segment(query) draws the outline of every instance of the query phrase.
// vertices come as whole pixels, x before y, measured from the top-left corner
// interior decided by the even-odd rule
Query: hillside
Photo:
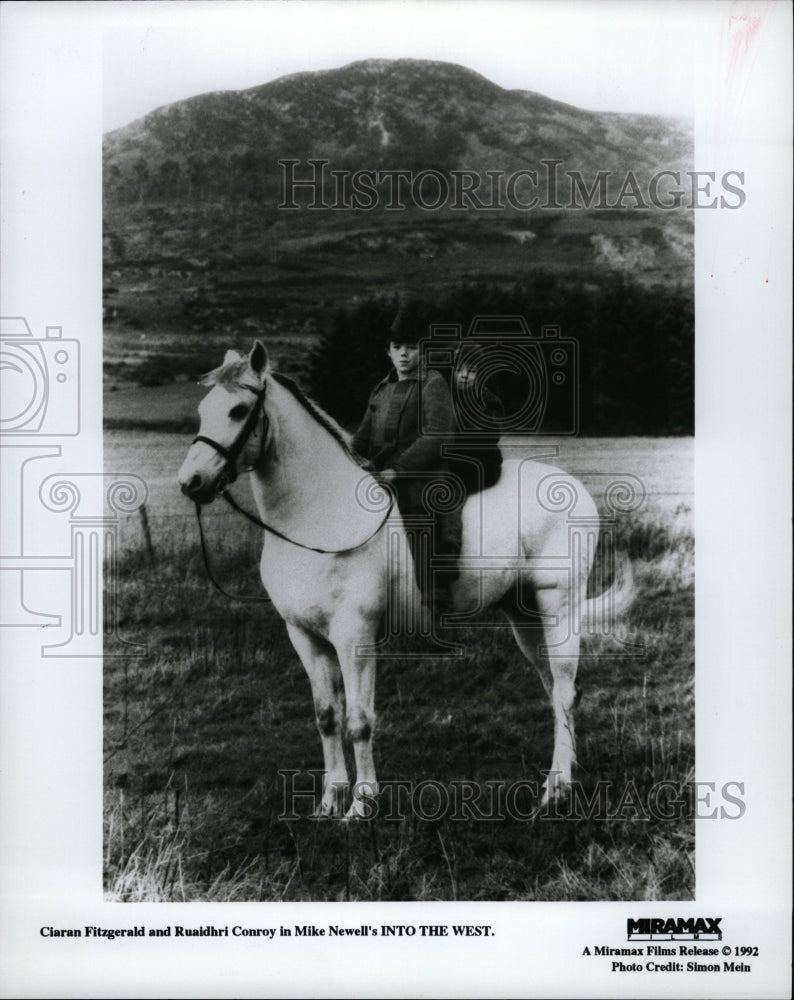
[[[693,224],[691,211],[638,208],[630,195],[614,205],[629,170],[646,198],[650,179],[662,170],[686,170],[692,162],[692,130],[686,122],[666,117],[588,112],[527,91],[507,91],[462,66],[415,60],[369,60],[330,71],[295,74],[249,90],[206,94],[164,107],[104,137],[106,351],[110,377],[123,380],[136,363],[160,349],[162,336],[195,333],[204,347],[208,338],[256,334],[302,337],[317,334],[338,304],[374,294],[437,293],[462,280],[519,281],[541,269],[599,283],[613,273],[648,283],[691,284]],[[431,201],[444,182],[452,193],[433,212],[421,208],[408,181],[402,186],[403,210],[389,209],[385,171],[435,172],[419,195]],[[336,176],[364,170],[376,173],[368,209],[353,206],[349,188],[339,189]],[[318,193],[296,188],[293,210],[285,209],[285,169],[301,180],[311,176],[310,159],[328,161]],[[608,172],[604,197],[587,207],[568,179],[578,171],[587,190],[597,192],[598,172]],[[459,194],[462,172],[484,178],[474,197]],[[495,195],[489,202],[486,171],[500,172]],[[504,187],[516,171],[524,171],[507,199]],[[323,208],[306,208],[315,195]],[[535,194],[539,207],[523,210]],[[298,162],[290,168],[278,164],[285,158]]]

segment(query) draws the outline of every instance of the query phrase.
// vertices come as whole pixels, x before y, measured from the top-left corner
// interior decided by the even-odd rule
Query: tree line
[[[508,287],[482,281],[462,283],[434,299],[420,297],[410,301],[411,312],[422,317],[428,334],[435,324],[458,325],[468,349],[482,342],[481,358],[497,350],[508,362],[491,379],[488,386],[501,396],[508,416],[528,411],[522,428],[528,432],[570,432],[574,412],[577,431],[586,435],[685,435],[694,433],[694,303],[692,287],[642,286],[615,274],[600,284],[542,273]],[[362,417],[370,389],[389,371],[385,340],[398,309],[406,305],[395,297],[373,296],[338,309],[308,361],[313,394],[323,407],[344,425],[354,427]],[[512,332],[500,341],[493,331],[512,328],[507,317],[522,317],[529,329],[528,348],[510,346],[521,342]],[[485,339],[470,329],[474,317],[491,317],[481,328],[492,331]],[[544,395],[541,407],[525,406],[528,395]],[[530,363],[510,364],[509,352],[515,350]],[[556,340],[565,351],[555,354]],[[439,368],[449,374],[448,365]]]

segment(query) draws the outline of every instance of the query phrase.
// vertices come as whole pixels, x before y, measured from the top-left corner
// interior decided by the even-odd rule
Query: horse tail
[[[636,589],[631,561],[625,553],[620,552],[615,555],[615,567],[612,583],[606,590],[586,601],[583,610],[583,624],[594,630],[603,630],[606,626],[610,626],[631,607],[636,597]]]

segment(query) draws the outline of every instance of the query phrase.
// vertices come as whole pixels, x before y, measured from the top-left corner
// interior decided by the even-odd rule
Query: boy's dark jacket
[[[370,395],[366,412],[361,424],[353,438],[352,445],[356,452],[370,461],[378,471],[391,467],[399,473],[435,475],[442,466],[441,446],[454,440],[455,422],[449,389],[443,376],[432,369],[399,382],[394,371],[377,384]],[[406,476],[406,483],[418,502],[425,481],[422,475]]]
[[[457,458],[442,459],[442,445],[454,444],[457,456],[466,442],[468,428],[459,427],[449,389],[443,376],[432,369],[399,383],[395,371],[383,379],[371,393],[364,418],[352,441],[353,450],[371,462],[378,472],[388,467],[409,475],[401,477],[404,481],[400,493],[407,508],[421,508],[422,491],[429,480],[442,470],[451,471],[462,480],[468,493],[488,487],[498,480],[502,462],[498,432],[490,434],[477,433],[472,451],[476,464]],[[503,416],[501,402],[488,391],[483,396],[490,416]],[[419,405],[421,401],[421,436]]]

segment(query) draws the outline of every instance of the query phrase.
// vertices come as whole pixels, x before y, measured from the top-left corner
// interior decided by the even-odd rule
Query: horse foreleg
[[[327,642],[289,623],[287,628],[290,639],[310,679],[314,704],[316,722],[322,744],[325,774],[322,800],[315,812],[315,816],[335,816],[342,814],[349,779],[345,762],[342,740],[342,727],[344,708],[342,676],[339,663],[334,650]]]
[[[371,633],[346,636],[335,643],[344,680],[347,711],[347,732],[353,746],[356,769],[356,781],[354,786],[352,803],[346,815],[347,819],[366,818],[372,813],[367,801],[378,793],[372,742],[375,724],[375,692],[376,656],[363,654],[360,650],[366,646],[372,647],[374,640],[374,628]]]
[[[575,680],[578,666],[580,638],[571,618],[569,596],[564,588],[553,587],[536,593],[537,609],[544,617],[544,625],[531,627],[522,613],[513,611],[507,613],[517,642],[527,659],[535,665],[552,706],[554,717],[554,745],[552,761],[544,787],[543,803],[555,798],[569,788],[575,763],[575,729],[574,718]]]

